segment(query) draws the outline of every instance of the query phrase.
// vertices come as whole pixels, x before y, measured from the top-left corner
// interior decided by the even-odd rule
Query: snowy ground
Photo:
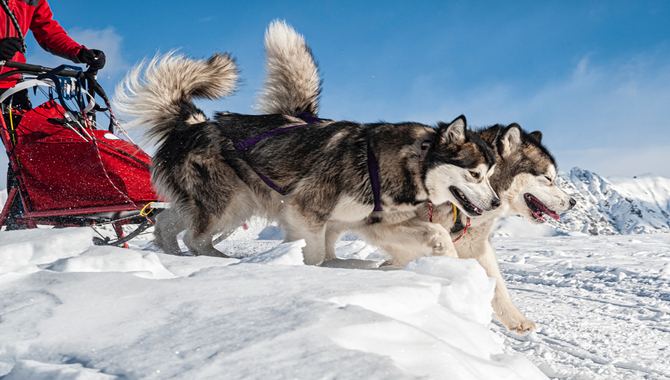
[[[574,379],[670,379],[670,234],[603,237],[551,237],[495,238],[494,243],[516,304],[540,329],[526,338],[508,332],[490,319],[491,282],[473,260],[426,258],[399,272],[307,267],[301,264],[300,243],[280,245],[280,240],[258,240],[252,229],[221,243],[218,248],[235,253],[238,259],[168,256],[154,250],[147,240],[135,240],[131,250],[90,246],[90,229],[40,230],[0,233],[0,379],[215,378],[238,379],[334,379],[540,379],[544,377]],[[359,241],[341,241],[337,255],[377,260],[383,255]],[[266,231],[264,238],[277,236]]]
[[[597,237],[500,238],[494,240],[503,271],[517,306],[538,325],[538,331],[527,337],[519,337],[496,326],[496,332],[505,334],[509,352],[520,352],[536,364],[550,377],[570,379],[670,379],[670,234]]]

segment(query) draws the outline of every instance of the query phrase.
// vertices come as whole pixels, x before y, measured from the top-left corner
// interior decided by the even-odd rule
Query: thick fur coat
[[[304,259],[306,264],[319,265],[326,259],[327,229],[329,223],[355,227],[383,223],[399,223],[413,218],[418,207],[428,201],[438,204],[450,201],[459,204],[472,218],[499,206],[499,200],[487,180],[496,161],[494,150],[481,137],[469,130],[462,116],[449,123],[440,123],[435,127],[412,122],[364,124],[346,121],[315,120],[320,84],[311,52],[302,39],[283,23],[274,23],[266,37],[269,79],[259,107],[266,115],[219,113],[210,121],[191,101],[196,98],[214,99],[231,94],[238,80],[236,62],[227,54],[217,54],[204,61],[173,54],[157,58],[134,69],[117,91],[117,107],[136,120],[159,145],[153,159],[152,178],[158,191],[175,205],[178,221],[170,231],[186,227],[185,243],[193,254],[227,256],[212,246],[212,238],[216,233],[228,231],[256,214],[279,222],[286,234],[286,241],[305,240]],[[447,230],[442,228],[429,242],[430,254],[457,256]],[[285,79],[279,78],[287,61],[291,67]],[[273,107],[273,113],[263,111]]]

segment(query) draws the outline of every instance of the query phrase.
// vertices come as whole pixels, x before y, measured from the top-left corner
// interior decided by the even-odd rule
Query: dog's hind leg
[[[157,215],[154,231],[154,244],[165,253],[175,255],[182,255],[177,238],[178,234],[186,229],[186,225],[183,218],[181,217],[176,209],[166,209]]]
[[[231,257],[214,248],[212,241],[214,235],[217,232],[209,230],[197,235],[193,229],[188,229],[184,237],[184,242],[192,254],[197,256],[200,255],[228,258]]]

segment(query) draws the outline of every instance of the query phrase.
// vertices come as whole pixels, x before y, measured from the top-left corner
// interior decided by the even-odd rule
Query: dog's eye
[[[545,175],[545,180],[546,178],[548,182],[549,180],[549,183],[552,183],[552,179],[550,177],[546,176]]]
[[[480,175],[479,174],[478,172],[470,172],[471,176],[476,179],[478,179]]]

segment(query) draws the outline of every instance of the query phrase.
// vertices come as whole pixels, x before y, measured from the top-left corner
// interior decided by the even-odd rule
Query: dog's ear
[[[532,138],[533,138],[539,143],[541,143],[542,137],[542,133],[539,131],[534,131],[529,134]]]
[[[497,124],[493,126],[483,130],[477,132],[482,139],[493,146],[495,143],[498,136],[506,127],[501,125]]]
[[[457,145],[465,143],[466,136],[465,132],[467,123],[465,117],[466,116],[461,115],[449,124],[441,123],[439,125],[439,129],[438,134],[440,143],[446,145],[451,144],[455,144]]]
[[[503,133],[500,139],[501,143],[501,151],[500,153],[502,157],[508,157],[512,153],[520,149],[521,145],[521,130],[518,124],[515,123],[508,126]]]

